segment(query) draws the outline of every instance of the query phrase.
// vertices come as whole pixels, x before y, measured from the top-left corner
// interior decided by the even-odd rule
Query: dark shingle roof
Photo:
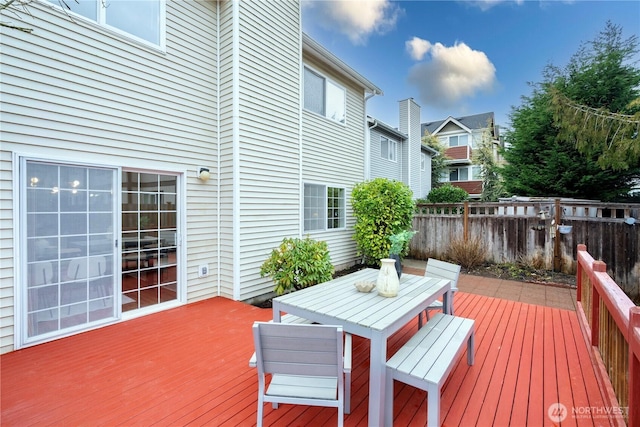
[[[456,117],[452,118],[472,130],[486,128],[489,121],[493,124],[494,118],[494,112],[487,112],[468,116]],[[445,121],[449,120],[449,116],[447,119],[424,123],[421,124],[421,132],[423,135],[426,129],[431,134],[442,125]]]

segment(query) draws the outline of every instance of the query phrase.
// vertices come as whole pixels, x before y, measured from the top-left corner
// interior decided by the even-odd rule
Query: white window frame
[[[397,163],[397,158],[398,142],[383,136],[380,136],[380,146],[381,158],[392,162]]]
[[[422,172],[426,171],[427,156],[425,153],[421,153],[421,165],[420,167]]]
[[[346,89],[342,86],[322,73],[304,64],[303,71],[303,81],[304,83],[304,77],[307,71],[313,74],[317,77],[323,80],[323,104],[322,111],[315,111],[312,109],[308,108],[304,100],[306,97],[306,87],[303,83],[303,107],[305,110],[328,119],[338,124],[346,125],[347,119],[346,97],[347,95]],[[341,98],[342,107],[343,117],[339,118],[331,117],[328,106],[334,104],[329,102],[329,98],[333,92],[335,94],[339,90],[342,94],[342,100]]]
[[[475,165],[471,167],[471,180],[483,180],[482,167],[478,165]]]
[[[451,135],[442,138],[446,138],[446,145],[449,147],[469,146],[469,135],[467,134],[459,134],[455,135]],[[466,143],[462,144],[458,143],[461,137],[465,137],[466,139]],[[452,145],[452,140],[456,141],[455,145]]]
[[[457,167],[455,168],[450,168],[449,171],[449,181],[452,182],[464,182],[469,181],[469,168],[467,167]],[[451,180],[451,174],[455,172],[453,171],[457,172],[457,179],[453,180]],[[465,171],[466,173],[466,179],[460,179],[461,171]]]
[[[109,32],[155,49],[160,49],[163,53],[166,48],[166,0],[156,0],[159,6],[158,15],[158,43],[154,42],[130,33],[115,26],[107,24],[107,10],[110,2],[103,0],[94,0],[97,4],[97,14],[96,19],[82,15],[76,12],[61,7],[58,0],[41,0],[41,3],[54,8],[60,10],[64,13],[73,17],[73,19],[77,19],[98,27]],[[69,4],[72,9],[75,3],[73,0]]]
[[[345,187],[337,185],[330,185],[311,182],[305,182],[303,185],[303,232],[312,232],[341,230],[346,228],[346,191]],[[331,190],[338,190],[341,194],[336,198],[329,194]],[[337,211],[338,215],[329,219],[329,211]],[[309,205],[313,198],[318,202],[314,206]],[[316,190],[316,194],[307,194],[307,190]],[[308,218],[308,215],[316,215],[316,218]],[[337,221],[337,226],[331,224]],[[330,200],[330,197],[334,200],[333,204]],[[337,200],[338,207],[335,205]]]

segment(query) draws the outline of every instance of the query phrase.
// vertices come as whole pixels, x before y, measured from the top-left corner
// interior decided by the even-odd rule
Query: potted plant
[[[412,230],[405,230],[390,236],[389,237],[391,244],[388,257],[395,260],[395,266],[399,279],[402,272],[402,267],[401,260],[406,254],[408,250],[408,244],[409,242],[417,232]]]

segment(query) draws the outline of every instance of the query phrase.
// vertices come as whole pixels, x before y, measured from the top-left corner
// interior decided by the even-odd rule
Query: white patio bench
[[[440,427],[440,392],[445,381],[459,357],[464,350],[464,344],[467,343],[467,363],[472,366],[474,362],[474,320],[438,313],[430,320],[387,362],[385,409],[385,426],[393,426],[393,379],[397,380],[427,392],[428,427]]]
[[[345,395],[344,410],[345,414],[350,414],[351,369],[352,367],[352,338],[351,334],[345,334],[344,351]],[[298,324],[312,324],[313,322],[307,319],[297,316],[289,314],[285,314],[281,316],[281,323]],[[257,359],[255,351],[251,357],[249,363],[249,367],[256,368]]]

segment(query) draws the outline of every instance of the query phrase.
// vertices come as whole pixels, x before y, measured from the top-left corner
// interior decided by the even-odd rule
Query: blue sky
[[[383,90],[384,95],[375,97],[368,102],[368,114],[394,126],[398,126],[398,101],[413,97],[421,107],[422,122],[493,111],[498,125],[508,127],[511,107],[521,105],[521,97],[532,93],[528,82],[541,82],[545,65],[565,66],[572,55],[579,50],[581,43],[593,40],[604,28],[607,20],[622,27],[624,39],[634,35],[640,36],[640,1],[576,1],[498,0],[466,1],[312,0],[303,0],[303,30],[313,38]]]

